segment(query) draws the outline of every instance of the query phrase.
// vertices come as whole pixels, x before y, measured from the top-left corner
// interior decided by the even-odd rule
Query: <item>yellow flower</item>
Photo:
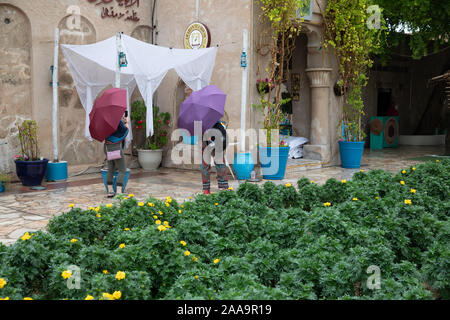
[[[181,214],[182,212],[182,210],[179,210],[178,213]]]
[[[358,198],[355,197],[351,200],[355,201],[358,201]]]
[[[363,173],[365,171],[362,169],[360,169],[360,172]]]
[[[405,185],[405,183],[402,179],[402,181],[400,181],[400,184]]]
[[[21,238],[21,240],[25,241],[30,239],[31,237],[27,231]]]
[[[161,232],[166,230],[167,228],[164,226],[160,225],[159,227],[158,225],[158,230]]]
[[[165,205],[168,207],[171,205],[167,202],[165,202]]]
[[[163,222],[164,226],[167,226],[165,227],[169,226],[169,225],[168,221],[165,221]]]
[[[24,300],[34,300],[30,297],[24,297],[23,301]]]
[[[406,174],[406,170],[402,170],[402,174]]]
[[[220,205],[218,204],[220,203],[215,203],[216,206]]]
[[[126,245],[123,243],[119,245],[119,248],[123,249]]]
[[[190,199],[190,200],[194,198],[191,196],[189,196],[188,199]]]
[[[212,262],[215,264],[219,263],[220,261],[220,259],[216,259]]]
[[[101,218],[101,214],[97,214],[96,216],[97,218]]]
[[[68,270],[66,270],[62,272],[61,276],[65,279],[67,279],[71,277],[72,276],[72,272]]]
[[[5,279],[1,278],[0,279],[0,289],[2,289],[7,283],[7,281]]]
[[[130,231],[130,228],[125,228],[124,231]]]
[[[129,194],[128,197],[130,198],[134,197],[134,194]]]
[[[88,210],[93,211],[96,209],[93,207],[89,207]]]
[[[414,171],[417,169],[414,167],[411,168],[413,172]]]
[[[340,183],[344,183],[348,182],[344,179],[340,181],[342,182]]]
[[[145,205],[144,202],[140,202],[139,201],[138,206],[143,207]]]
[[[194,278],[196,279],[199,279],[199,276],[197,275],[196,274]]]
[[[70,208],[72,208],[76,205],[72,204],[69,204],[68,207]]]
[[[436,160],[437,163],[441,161],[440,160]]]
[[[233,189],[233,187],[229,187],[228,190],[232,191]]]
[[[79,240],[75,239],[73,239],[69,242],[74,243],[78,241]]]
[[[97,212],[101,211],[100,210],[100,207],[96,207],[95,210]]]
[[[288,183],[284,185],[289,188],[290,187],[293,185],[291,183]]]
[[[162,215],[163,215],[163,212],[162,211],[158,211],[159,214]]]
[[[115,278],[118,280],[122,280],[125,279],[126,275],[125,272],[121,271],[118,271],[116,274]]]
[[[405,201],[404,199],[404,203],[409,205],[413,204],[412,203],[410,199],[406,199]]]
[[[104,293],[102,294],[103,298],[111,300],[114,300],[114,296],[108,293]]]
[[[112,208],[113,205],[111,204],[107,204],[106,207],[108,208]]]
[[[198,258],[194,256],[193,255],[192,259],[194,262],[198,261]]]
[[[88,296],[84,299],[87,300],[94,300],[94,297],[91,295],[86,295]]]
[[[157,219],[159,218],[155,215],[153,215],[154,220],[155,219]]]
[[[124,197],[123,200],[127,200],[128,198],[129,197]]]
[[[105,274],[108,274],[108,269],[107,271],[106,269],[102,271],[104,275]]]
[[[156,220],[155,222],[157,225],[161,225],[161,221],[160,220]]]
[[[189,256],[191,254],[190,251],[185,251],[184,254],[185,256]]]
[[[153,207],[155,205],[153,203],[149,202],[147,204],[149,207]]]
[[[379,198],[379,196],[376,196],[376,200],[380,199]]]
[[[10,300],[9,297],[4,297],[6,298],[0,298],[0,300]]]
[[[188,244],[184,241],[180,241],[180,244],[184,246],[185,246]]]
[[[116,300],[120,299],[122,295],[121,292],[122,291],[115,291],[112,295]]]
[[[415,189],[411,189],[410,192],[414,194],[416,193],[416,190]]]
[[[327,207],[331,206],[331,203],[330,202],[326,202],[325,201],[324,206]]]
[[[184,205],[180,205],[181,208],[184,208]]]
[[[315,183],[315,181],[313,180],[309,181],[312,183]]]

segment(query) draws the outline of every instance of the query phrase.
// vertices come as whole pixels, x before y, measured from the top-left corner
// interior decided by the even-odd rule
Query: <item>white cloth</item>
[[[121,88],[128,90],[128,101],[137,84],[147,107],[147,137],[153,135],[153,95],[164,77],[170,69],[174,69],[188,86],[194,90],[199,90],[209,85],[214,67],[217,51],[217,47],[202,49],[174,49],[152,45],[122,34],[122,47],[128,61],[128,66],[121,69]],[[89,131],[89,116],[94,102],[99,93],[107,86],[114,85],[117,59],[116,36],[97,43],[88,45],[61,45],[62,51],[67,61],[69,70],[72,76],[83,106],[86,111],[86,123],[85,136],[91,139]],[[132,140],[131,133],[127,138],[127,144]]]
[[[295,159],[302,158],[303,156],[303,145],[309,142],[310,141],[306,138],[302,137],[289,136],[280,135],[280,139],[285,141],[290,148],[289,154],[289,158],[291,159]]]

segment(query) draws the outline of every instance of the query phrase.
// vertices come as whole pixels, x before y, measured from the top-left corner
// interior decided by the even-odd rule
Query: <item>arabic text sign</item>
[[[119,19],[128,20],[136,22],[141,21],[137,14],[134,8],[139,8],[140,0],[87,0],[88,2],[96,5],[97,6],[103,6],[102,9],[101,16],[103,19],[108,18],[112,18]],[[118,8],[113,7],[114,3],[118,5]]]

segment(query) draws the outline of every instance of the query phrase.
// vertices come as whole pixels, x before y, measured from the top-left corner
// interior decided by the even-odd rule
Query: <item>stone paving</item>
[[[85,209],[102,204],[112,203],[114,200],[106,198],[106,192],[99,173],[84,175],[80,177],[69,178],[67,182],[59,183],[42,183],[48,188],[43,191],[32,191],[18,183],[12,184],[7,192],[0,194],[0,242],[7,245],[12,244],[26,232],[31,231],[43,230],[53,216],[58,215],[69,210],[68,205],[73,203],[78,207]],[[164,198],[169,195],[178,201],[182,202],[201,192],[202,185],[199,171],[193,171],[163,168],[155,172],[145,172],[140,169],[133,170],[125,193],[133,193],[137,199],[144,200],[150,195],[157,198]],[[430,155],[445,155],[445,147],[400,147],[395,149],[373,150],[365,150],[361,168],[367,171],[375,169],[382,169],[395,172],[420,162],[409,159]],[[360,169],[344,169],[340,167],[329,167],[319,169],[288,173],[283,181],[272,181],[278,183],[290,183],[295,184],[298,179],[305,177],[320,184],[331,178],[351,180],[352,175]],[[212,192],[217,192],[217,183],[215,179],[215,174],[212,174]],[[239,186],[239,182],[230,178],[230,185],[235,189]]]

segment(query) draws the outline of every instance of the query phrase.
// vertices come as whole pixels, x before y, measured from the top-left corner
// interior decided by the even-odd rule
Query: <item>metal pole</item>
[[[246,118],[246,113],[247,91],[247,67],[243,67],[242,76],[242,85],[241,108],[241,141],[240,146],[241,152],[245,152],[245,140]],[[243,33],[243,54],[244,52],[248,58],[248,30],[244,28]]]
[[[116,36],[116,46],[117,50],[116,59],[116,67],[115,84],[115,88],[120,88],[121,84],[121,75],[120,77],[121,70],[119,58],[120,53],[122,50],[121,36],[121,32],[118,32]]]
[[[53,162],[59,162],[58,157],[58,69],[59,47],[59,30],[57,27],[55,30],[54,54],[53,75],[52,79],[53,97],[53,125],[52,129],[53,139]]]

